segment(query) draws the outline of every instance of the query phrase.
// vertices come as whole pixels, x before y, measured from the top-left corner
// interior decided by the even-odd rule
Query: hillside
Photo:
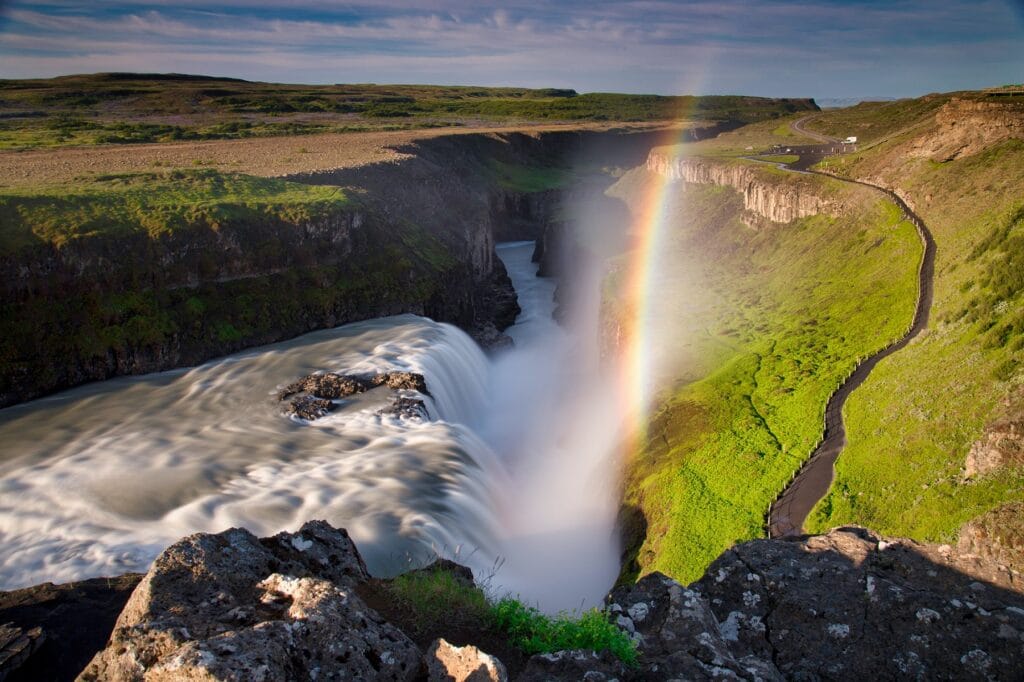
[[[669,232],[655,289],[666,304],[657,308],[656,339],[672,339],[671,350],[658,364],[661,393],[642,448],[627,465],[625,499],[630,525],[647,531],[630,538],[631,572],[661,571],[682,580],[695,580],[715,557],[737,541],[763,536],[766,509],[819,438],[824,401],[860,358],[884,346],[908,326],[913,310],[920,245],[915,232],[892,204],[867,191],[821,178],[789,175],[755,162],[692,159],[682,169],[692,181],[673,183],[665,226]],[[632,204],[650,193],[650,185],[664,182],[665,162],[684,150],[654,150],[646,168],[633,171],[611,189]],[[619,310],[613,319],[629,318],[629,310]]]
[[[793,175],[740,157],[773,144],[799,144],[802,140],[783,123],[751,125],[709,141],[651,152],[646,170],[628,173],[613,190],[639,213],[652,188],[672,177],[674,198],[667,208],[672,276],[659,283],[659,296],[688,303],[663,310],[675,364],[662,366],[658,406],[639,451],[627,465],[623,519],[629,546],[624,577],[657,569],[684,580],[695,578],[724,547],[764,533],[764,511],[821,435],[824,400],[858,360],[906,330],[913,310],[921,245],[892,203],[822,177]],[[1024,344],[1019,256],[1024,168],[1024,108],[1015,98],[957,93],[889,103],[867,103],[818,115],[807,127],[831,136],[857,135],[865,142],[855,154],[823,161],[819,168],[896,190],[930,227],[938,248],[930,326],[905,349],[882,361],[845,405],[848,445],[837,462],[837,480],[806,526],[815,533],[849,522],[923,541],[956,542],[963,524],[988,512],[962,534],[963,545],[1019,567],[1020,517],[1011,511],[1024,496],[1021,372]],[[610,324],[629,316],[611,286]]]
[[[1024,98],[959,94],[841,113],[841,125],[828,112],[810,126],[825,131],[840,126],[886,131],[864,150],[829,166],[836,173],[874,181],[896,189],[930,225],[938,245],[931,329],[904,352],[881,365],[847,407],[850,446],[838,463],[836,484],[831,495],[819,506],[811,528],[818,529],[853,520],[881,530],[932,540],[954,541],[962,524],[1005,503],[1024,499],[1024,477],[1013,456],[998,458],[969,477],[968,453],[986,450],[987,431],[1024,419],[1020,388],[1024,378],[1024,282],[1021,278],[1024,234]],[[1012,434],[1004,443],[1010,454],[1020,449]]]

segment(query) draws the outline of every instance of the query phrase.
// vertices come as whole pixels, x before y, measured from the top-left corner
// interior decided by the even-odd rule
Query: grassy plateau
[[[671,96],[600,93],[577,94],[574,90],[410,85],[341,84],[335,85],[288,85],[189,75],[109,73],[69,76],[45,80],[0,80],[0,149],[23,149],[53,146],[171,142],[339,132],[374,131],[470,125],[491,122],[556,121],[664,121],[685,118],[715,121],[732,120],[749,122],[778,117],[789,112],[815,110],[812,101],[804,99],[774,99],[734,96]]]

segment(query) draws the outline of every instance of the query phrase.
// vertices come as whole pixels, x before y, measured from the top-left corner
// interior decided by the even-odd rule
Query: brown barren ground
[[[21,187],[63,183],[84,176],[151,171],[160,168],[204,167],[268,177],[360,166],[379,162],[396,161],[408,156],[395,150],[416,141],[448,135],[487,134],[518,132],[533,134],[556,131],[671,128],[682,128],[681,122],[625,123],[576,123],[368,132],[362,132],[167,143],[132,144],[0,152],[0,186]]]

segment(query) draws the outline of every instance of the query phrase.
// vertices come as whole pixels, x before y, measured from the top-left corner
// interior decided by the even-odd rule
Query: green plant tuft
[[[584,612],[576,619],[564,614],[551,618],[513,598],[506,597],[495,604],[491,611],[495,624],[509,635],[511,642],[528,654],[549,653],[565,650],[585,649],[600,652],[607,651],[630,667],[638,666],[638,652],[635,643],[623,631],[610,621],[606,613],[595,608]]]
[[[395,604],[407,611],[412,626],[421,632],[427,630],[432,623],[445,621],[452,625],[473,626],[486,626],[489,620],[490,606],[482,590],[460,579],[448,569],[416,571],[398,576],[388,584],[387,589]]]

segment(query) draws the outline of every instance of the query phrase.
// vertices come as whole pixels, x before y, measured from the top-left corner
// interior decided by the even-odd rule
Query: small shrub
[[[468,626],[472,625],[485,626],[489,619],[489,605],[483,591],[476,587],[465,583],[448,570],[439,569],[412,572],[398,576],[389,583],[387,589],[396,605],[407,610],[413,625],[421,631],[426,629],[433,623],[444,621],[454,625]]]
[[[496,625],[507,632],[512,643],[528,654],[546,653],[575,649],[585,649],[597,652],[608,651],[628,666],[635,667],[638,662],[638,654],[635,643],[620,629],[610,621],[605,613],[597,609],[590,609],[574,619],[565,614],[552,618],[511,598],[504,598],[492,607],[491,613]]]

